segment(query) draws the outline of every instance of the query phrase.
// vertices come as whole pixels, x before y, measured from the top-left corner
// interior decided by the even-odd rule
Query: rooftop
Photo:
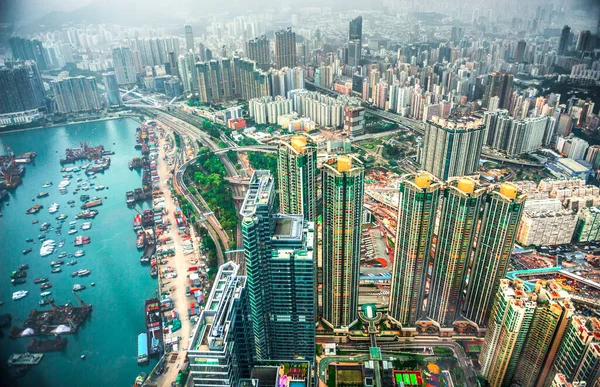
[[[263,205],[268,205],[271,199],[271,194],[273,191],[273,179],[269,170],[256,170],[251,177],[248,190],[240,211],[240,214],[244,217],[253,216],[255,213],[258,206]]]

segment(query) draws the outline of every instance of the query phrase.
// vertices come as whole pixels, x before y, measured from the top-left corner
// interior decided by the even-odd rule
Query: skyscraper
[[[191,25],[185,25],[184,28],[185,32],[186,46],[186,53],[191,51],[194,52],[195,50],[193,33]]]
[[[316,176],[318,172],[316,163],[317,159],[317,149],[316,144],[305,136],[293,136],[290,140],[282,140],[279,144],[278,173],[280,213],[285,214],[302,214],[304,218],[310,221],[315,221],[317,214],[316,204],[317,194]]]
[[[103,82],[107,97],[108,105],[110,106],[119,105],[119,106],[123,104],[116,76],[114,72],[103,73]]]
[[[459,179],[449,182],[443,191],[442,204],[439,215],[439,228],[437,236],[432,275],[427,304],[427,316],[443,327],[450,327],[460,313],[460,302],[463,294],[468,266],[470,259],[478,222],[480,208],[485,197],[485,189],[478,187],[474,180],[466,178]]]
[[[421,160],[423,169],[429,172],[441,180],[446,180],[452,177],[469,175],[477,171],[486,131],[481,119],[477,117],[465,117],[454,120],[446,120],[434,117],[434,119],[426,122],[423,150]]]
[[[24,111],[43,107],[45,95],[42,85],[41,79],[34,62],[26,62],[15,65],[11,68],[0,68],[0,114],[10,113]]]
[[[362,16],[359,16],[354,19],[350,21],[349,25],[348,48],[347,64],[350,66],[359,66],[361,61],[362,39]]]
[[[296,66],[296,34],[292,30],[290,26],[286,30],[282,30],[275,32],[275,50],[276,68],[290,67],[291,68]]]
[[[261,37],[250,40],[247,43],[247,56],[258,64],[256,66],[265,71],[269,69],[270,65],[270,45],[269,41],[265,35],[262,35]]]
[[[39,71],[44,71],[48,69],[48,62],[42,42],[38,40],[33,40],[16,37],[9,38],[9,43],[11,48],[13,59],[28,60],[34,60],[37,64]]]
[[[520,40],[517,44],[517,46],[515,54],[515,59],[514,57],[515,62],[519,63],[523,63],[526,46],[526,42],[524,40]]]
[[[336,160],[324,164],[322,170],[323,215],[322,236],[323,288],[323,318],[335,328],[343,328],[348,327],[356,321],[358,304],[358,289],[361,231],[364,185],[364,169],[359,161],[347,156],[339,156]]]
[[[571,32],[571,28],[567,25],[565,25],[562,30],[561,32],[558,49],[557,54],[560,55],[564,55],[567,51]]]
[[[113,64],[115,71],[117,81],[119,85],[131,85],[137,82],[135,69],[133,57],[131,50],[127,47],[117,47],[112,50],[112,56]]]
[[[314,223],[305,221],[302,215],[273,215],[273,203],[274,199],[273,180],[269,171],[255,171],[251,179],[249,189],[241,209],[243,235],[252,326],[254,337],[254,353],[257,360],[273,359],[282,360],[300,357],[314,360],[315,346],[315,314],[316,288],[315,263],[313,254],[314,242]]]
[[[100,109],[102,105],[95,77],[90,77],[79,76],[77,77],[69,77],[59,80],[50,82],[56,101],[57,107],[57,111],[61,113],[74,113],[83,111],[96,110]]]
[[[422,173],[417,175],[412,175],[403,180],[400,186],[400,197],[395,255],[392,273],[392,283],[389,316],[403,326],[414,326],[417,320],[421,317],[430,257],[430,252],[433,235],[441,185],[433,176],[427,173]]]
[[[208,377],[212,385],[218,386],[227,385],[234,386],[240,378],[250,377],[250,369],[253,361],[251,331],[249,316],[248,286],[246,277],[240,275],[238,266],[231,261],[221,265],[217,274],[210,294],[206,302],[213,307],[202,310],[193,332],[187,354],[190,361],[190,379],[194,386],[205,386]]]
[[[481,222],[471,267],[465,302],[462,308],[464,317],[481,327],[486,326],[493,298],[497,292],[500,281],[505,275],[513,247],[518,225],[522,215],[525,196],[520,194],[514,185],[507,183],[503,183],[488,193],[484,205],[483,211],[480,216]]]
[[[510,97],[512,93],[512,89],[513,75],[509,73],[494,72],[488,75],[486,89],[483,103],[485,107],[487,107],[491,98],[497,96],[499,99],[497,108],[502,109],[509,109]]]

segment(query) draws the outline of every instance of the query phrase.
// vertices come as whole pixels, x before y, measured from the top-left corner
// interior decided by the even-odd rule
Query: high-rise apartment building
[[[0,114],[11,113],[25,111],[44,107],[45,101],[45,93],[42,85],[42,81],[35,62],[29,61],[22,63],[17,63],[10,68],[6,67],[0,69]]]
[[[484,106],[488,106],[491,97],[499,97],[498,106],[499,109],[508,109],[510,102],[510,97],[512,93],[512,89],[513,75],[509,73],[494,72],[488,75],[487,83],[484,98]]]
[[[344,106],[344,125],[343,129],[345,133],[349,136],[356,136],[364,134],[364,128],[365,116],[366,108],[359,106]]]
[[[221,266],[215,278],[213,286],[206,305],[211,305],[201,312],[193,333],[187,353],[190,363],[190,384],[196,387],[217,386],[233,386],[237,384],[240,378],[249,377],[253,359],[251,329],[249,318],[250,302],[249,304],[247,277],[240,275],[239,266],[232,262],[227,262]]]
[[[486,193],[485,189],[478,187],[474,180],[466,178],[450,181],[443,190],[442,204],[439,213],[439,227],[437,235],[431,282],[427,302],[427,316],[443,327],[450,327],[460,314],[460,303],[464,291],[465,281],[479,218],[479,212]]]
[[[116,76],[119,85],[131,85],[137,82],[135,69],[133,57],[131,50],[127,47],[117,47],[112,50],[112,58]]]
[[[275,57],[276,67],[280,69],[284,67],[289,67],[291,68],[296,66],[296,35],[289,26],[286,30],[282,30],[275,32]]]
[[[107,101],[109,106],[122,105],[123,103],[120,92],[119,87],[116,76],[114,72],[111,72],[102,74],[103,78],[103,82],[107,97]]]
[[[42,41],[37,40],[33,40],[16,37],[9,38],[9,46],[10,44],[13,59],[26,60],[31,60],[35,61],[40,71],[45,71],[48,67],[48,62]]]
[[[579,242],[586,242],[600,240],[600,207],[590,207],[581,209],[578,213],[578,219],[575,231],[575,239]]]
[[[571,32],[571,28],[567,25],[565,25],[562,30],[561,32],[558,49],[557,52],[558,55],[563,55],[567,52],[569,44]]]
[[[500,281],[505,275],[513,248],[518,225],[522,215],[525,196],[519,193],[516,187],[508,183],[503,183],[489,192],[486,197],[481,217],[477,240],[472,262],[463,310],[463,316],[480,327],[486,326],[493,298],[497,292]]]
[[[242,219],[242,230],[253,336],[254,340],[253,350],[256,360],[278,359],[282,360],[300,357],[313,360],[315,351],[316,294],[315,263],[313,254],[314,244],[314,223],[305,221],[302,215],[273,215],[274,195],[273,179],[269,171],[255,171],[240,212]]]
[[[524,40],[520,40],[518,41],[515,53],[514,61],[518,63],[523,63],[526,46],[526,42]]]
[[[280,212],[283,214],[302,214],[304,219],[315,222],[317,215],[316,203],[317,195],[317,187],[316,183],[318,170],[317,165],[317,148],[315,143],[306,136],[294,136],[288,140],[283,140],[279,143],[278,158],[278,175]]]
[[[498,289],[494,296],[490,320],[480,354],[479,359],[481,367],[481,375],[485,377],[491,387],[509,386],[530,325],[535,311],[536,303],[532,299],[532,295],[528,294],[523,284],[518,281],[512,281],[503,278],[498,285]]]
[[[477,171],[486,132],[482,120],[478,117],[465,117],[458,119],[446,120],[435,117],[430,121],[426,121],[424,140],[421,159],[422,168],[442,180],[446,180],[452,177],[469,175]]]
[[[357,320],[358,313],[358,290],[361,230],[363,206],[364,182],[364,169],[359,160],[346,156],[340,156],[336,159],[324,164],[322,170],[323,220],[322,227],[323,299],[323,317],[333,328],[347,328]]]
[[[193,52],[195,51],[194,42],[194,38],[193,34],[192,27],[191,25],[186,25],[184,26],[186,45],[186,52]]]
[[[77,77],[69,77],[59,80],[50,82],[56,101],[57,107],[57,111],[61,113],[73,113],[100,109],[102,105],[95,77],[88,77],[81,76]]]
[[[395,256],[392,274],[392,282],[389,315],[403,326],[414,326],[417,320],[421,317],[430,257],[430,252],[433,235],[441,185],[433,176],[427,173],[415,174],[402,181],[400,188],[400,198]]]
[[[265,34],[260,37],[258,37],[247,42],[246,52],[248,57],[249,58],[257,63],[257,67],[265,71],[269,69],[270,65],[270,43]]]

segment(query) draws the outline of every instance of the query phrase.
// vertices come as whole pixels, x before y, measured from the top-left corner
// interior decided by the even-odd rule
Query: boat
[[[32,248],[28,248],[28,249],[23,250],[23,255],[25,255],[31,252],[32,250]]]
[[[98,213],[98,211],[96,210],[85,210],[77,214],[76,218],[87,219],[94,218]]]
[[[46,191],[42,192],[41,192],[37,194],[37,198],[42,198],[47,196],[50,194]]]
[[[77,277],[78,275],[78,270],[75,271],[71,273],[71,277]]]
[[[104,190],[106,187],[102,185],[99,185],[95,187],[95,190],[98,191]]]
[[[61,260],[56,261],[56,264],[60,265],[64,264],[64,260],[61,259]]]
[[[95,286],[95,282],[91,282],[90,284],[93,288]]]
[[[77,264],[77,261],[75,260],[73,260],[69,262],[66,264],[71,266]]]
[[[67,256],[67,253],[63,251],[63,252],[60,253],[58,257],[59,258],[63,258]]]
[[[81,227],[82,230],[88,230],[92,227],[92,223],[90,222],[86,222],[82,224]]]
[[[52,293],[49,291],[44,291],[46,292],[42,292],[40,295],[41,297],[45,297],[50,295]]]
[[[40,290],[44,290],[48,289],[52,287],[52,284],[48,282],[45,282],[47,283],[43,283],[40,287]]]
[[[43,207],[43,205],[41,205],[37,204],[33,206],[26,211],[26,214],[35,214],[39,212]]]
[[[34,219],[33,221],[32,219],[32,224],[36,224],[40,222],[39,221],[38,219]]]
[[[90,237],[84,236],[77,236],[75,239],[74,244],[75,246],[79,246],[88,244],[91,242]]]
[[[103,204],[101,199],[94,199],[84,203],[81,207],[83,210],[91,208],[102,205]]]
[[[25,242],[26,241],[28,243],[34,242],[33,241],[33,239],[31,238],[26,238]]]
[[[39,235],[38,236],[38,240],[42,240],[46,239],[46,235],[45,234],[41,234]]]
[[[80,196],[80,200],[83,202],[85,202],[89,200],[90,198],[90,196],[85,194],[81,195]]]
[[[48,279],[47,277],[39,277],[41,278],[34,279],[34,284],[40,284],[45,283],[49,280]]]
[[[29,342],[28,347],[28,351],[37,353],[42,352],[59,351],[65,348],[68,342],[68,339],[57,336],[54,340],[50,339],[44,340],[33,339]]]
[[[50,181],[48,182],[46,182],[43,186],[43,188],[47,188],[53,185],[54,184]]]
[[[49,239],[45,241],[44,241],[40,249],[40,255],[43,257],[53,254],[55,251],[55,243],[53,240]]]
[[[142,217],[140,214],[136,214],[133,221],[133,226],[134,230],[137,230],[141,228],[142,221]]]
[[[49,224],[51,223],[44,222],[40,227],[39,231],[45,231],[49,229],[51,225]]]
[[[20,278],[24,278],[27,276],[27,272],[22,270],[17,270],[19,271],[13,271],[11,274],[10,278],[13,279]]]
[[[74,257],[81,257],[85,255],[85,254],[84,250],[78,250],[74,253]]]
[[[67,216],[69,215],[63,214],[62,214],[57,217],[55,218],[58,220],[63,220],[69,217]]]
[[[145,244],[145,235],[144,231],[138,231],[137,236],[136,243],[136,247],[139,249],[143,249]]]
[[[11,354],[11,355],[8,361],[8,367],[17,366],[30,366],[39,364],[44,355],[39,353],[18,353],[16,354]]]
[[[77,233],[79,231],[76,229],[70,229],[68,232],[69,236],[70,235]]]
[[[147,363],[149,359],[148,352],[148,342],[147,333],[140,333],[138,336],[138,355],[137,360],[138,364],[143,364]]]
[[[66,203],[70,204],[74,204],[76,202],[74,200],[70,200]]]
[[[46,298],[42,300],[37,303],[41,306],[45,306],[46,305],[51,304],[55,301],[54,300],[53,298]]]
[[[63,270],[60,267],[56,267],[52,269],[51,272],[52,273],[59,273]]]
[[[75,221],[71,221],[68,223],[72,226],[77,224],[77,220],[73,220]]]
[[[82,269],[78,271],[78,276],[80,277],[87,276],[91,274],[91,271],[86,269]]]
[[[26,279],[24,278],[14,278],[16,279],[11,279],[11,282],[13,285],[14,286],[26,283]]]
[[[63,189],[59,189],[59,193],[64,195],[65,194],[69,193],[68,192],[68,190],[64,188]]]
[[[21,270],[21,271],[29,269],[29,265],[27,264],[22,264],[19,266],[19,270]]]
[[[21,291],[14,292],[12,296],[12,299],[15,300],[19,300],[27,296],[28,292],[29,291],[23,290],[19,290]]]
[[[61,240],[59,243],[58,247],[61,248],[59,247],[63,247],[66,241],[65,240]]]
[[[78,284],[74,284],[76,285],[73,285],[72,290],[75,291],[81,291],[85,289],[86,288],[85,285]]]

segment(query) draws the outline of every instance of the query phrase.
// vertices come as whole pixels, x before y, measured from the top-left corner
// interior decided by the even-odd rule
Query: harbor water
[[[0,134],[0,151],[10,147],[16,155],[29,151],[38,152],[35,161],[27,165],[22,184],[10,193],[9,200],[0,209],[0,294],[0,314],[11,313],[13,325],[21,326],[31,310],[39,307],[41,289],[32,281],[36,278],[48,277],[53,286],[48,290],[57,304],[78,303],[71,290],[74,284],[79,283],[88,287],[76,294],[86,303],[94,305],[92,315],[75,334],[62,336],[68,338],[68,345],[64,351],[46,353],[39,365],[32,367],[25,376],[9,381],[10,386],[67,386],[72,387],[131,386],[139,372],[149,373],[156,361],[144,366],[137,365],[137,335],[145,330],[144,300],[155,295],[157,281],[149,276],[149,267],[140,264],[132,222],[136,212],[125,205],[126,192],[141,187],[141,171],[128,169],[128,161],[141,153],[134,149],[136,121],[129,119],[119,119]],[[62,177],[59,159],[65,155],[65,148],[78,148],[83,140],[93,146],[102,144],[106,150],[114,151],[110,168],[89,181],[108,187],[100,192],[92,189],[73,194],[78,178],[88,179],[84,172],[74,173],[67,194],[61,195],[57,190]],[[46,258],[40,256],[39,228],[45,221],[56,227],[55,217],[63,213],[68,215],[62,228],[62,236],[48,230],[47,238],[57,241],[66,240],[65,246]],[[9,329],[4,329],[4,337],[0,339],[0,378],[5,383],[6,362],[11,353],[26,352],[30,338],[8,339]],[[69,224],[81,210],[80,194],[101,197],[103,205],[95,208],[100,212],[94,219],[78,219],[76,227],[79,232],[68,236]],[[72,266],[62,265],[62,273],[51,273],[50,261],[57,261],[59,252],[73,253],[82,248],[86,254],[79,258],[64,257],[65,263],[75,259],[78,263]],[[29,265],[26,284],[13,286],[10,281],[10,273],[24,263]],[[77,235],[91,237],[91,244],[74,248],[74,240]],[[91,276],[71,278],[71,271],[89,268]],[[25,211],[36,203],[45,206],[37,215],[26,215]],[[12,301],[12,293],[18,290],[28,290],[29,294],[21,300]],[[61,204],[58,213],[49,214],[48,209],[53,202]],[[92,221],[92,228],[85,231],[79,228],[84,221]],[[49,196],[39,199],[35,196],[41,191],[49,191]],[[26,248],[33,248],[32,252],[26,255],[21,254]],[[54,182],[51,187],[41,188],[48,181]],[[69,207],[68,200],[75,200],[75,207]],[[82,166],[85,161],[64,166]],[[26,238],[33,238],[35,244],[26,242]],[[38,224],[31,224],[34,219],[40,220]]]

